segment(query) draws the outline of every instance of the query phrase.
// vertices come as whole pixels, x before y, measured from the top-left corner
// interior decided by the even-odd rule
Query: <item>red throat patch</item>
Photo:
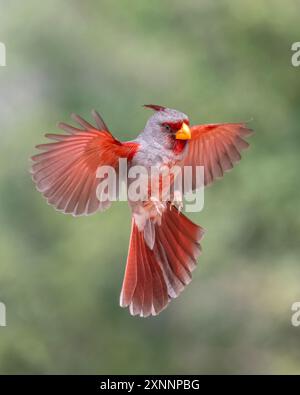
[[[173,151],[176,155],[180,154],[184,149],[186,145],[188,140],[180,140],[176,139],[174,144]]]

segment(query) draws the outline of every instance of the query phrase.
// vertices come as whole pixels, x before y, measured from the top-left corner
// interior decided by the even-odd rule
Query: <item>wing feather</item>
[[[91,214],[98,210],[103,210],[110,206],[110,200],[99,201],[96,195],[96,191],[101,180],[96,177],[97,170],[101,165],[110,166],[118,170],[119,158],[131,158],[139,146],[136,142],[122,143],[113,137],[99,114],[94,111],[93,116],[97,124],[98,129],[78,115],[72,113],[72,118],[84,129],[79,129],[61,122],[58,127],[70,134],[58,134],[48,133],[44,136],[50,139],[51,143],[37,145],[36,148],[43,151],[31,157],[33,163],[31,169],[32,176],[37,188],[47,200],[49,204],[53,205],[57,210],[77,216]]]
[[[181,165],[184,166],[192,166],[193,170],[192,189],[194,190],[202,186],[197,184],[195,166],[204,166],[204,185],[210,185],[216,179],[220,178],[233,167],[235,163],[239,162],[241,158],[241,152],[249,147],[249,143],[244,139],[252,134],[253,131],[247,127],[245,123],[226,123],[224,124],[216,124],[198,125],[191,127],[192,138],[189,142],[189,146],[187,154]]]

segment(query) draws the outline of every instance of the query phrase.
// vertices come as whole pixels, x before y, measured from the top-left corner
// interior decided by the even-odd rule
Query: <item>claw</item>
[[[156,197],[155,196],[151,196],[153,197],[150,197],[150,199],[153,204],[154,205],[157,212],[161,217],[165,208],[165,204]]]

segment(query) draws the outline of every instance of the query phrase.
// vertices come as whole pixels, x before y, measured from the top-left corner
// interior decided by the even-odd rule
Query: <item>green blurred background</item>
[[[300,69],[291,65],[291,44],[300,40],[299,17],[300,1],[217,1],[176,0],[44,1],[27,1],[0,2],[0,40],[7,46],[7,66],[0,69],[0,299],[7,307],[7,327],[0,328],[0,373],[7,373],[159,374],[192,373],[300,373],[300,329],[291,325],[291,304],[300,299],[300,218],[299,213]],[[256,132],[241,164],[223,179],[206,190],[204,211],[189,217],[206,228],[202,255],[192,283],[160,316],[146,319],[133,317],[118,305],[129,240],[130,216],[126,203],[115,204],[109,211],[89,217],[75,218],[55,212],[35,190],[28,171],[30,155],[35,153],[33,146],[44,141],[43,133],[56,130],[57,121],[69,121],[70,112],[76,112],[89,119],[92,107],[98,109],[116,136],[124,140],[133,138],[142,127],[151,113],[140,106],[149,102],[166,105],[189,113],[192,123],[252,120],[251,126]]]

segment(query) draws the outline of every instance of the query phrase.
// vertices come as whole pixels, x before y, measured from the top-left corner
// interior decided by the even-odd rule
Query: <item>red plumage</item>
[[[127,158],[129,168],[135,165],[152,166],[204,166],[205,185],[209,185],[216,179],[221,177],[241,159],[240,152],[250,145],[244,139],[252,133],[244,123],[198,125],[190,127],[188,117],[181,112],[158,105],[149,104],[144,106],[155,111],[135,141],[121,142],[112,136],[101,116],[94,110],[92,114],[97,126],[92,125],[77,115],[72,116],[80,128],[63,123],[58,126],[68,134],[45,134],[53,142],[36,146],[42,152],[31,157],[33,161],[31,173],[37,188],[55,209],[75,215],[86,215],[105,209],[111,204],[110,200],[98,200],[96,193],[100,180],[96,177],[97,169],[101,166],[112,166],[118,174],[119,158]],[[120,299],[121,307],[129,307],[130,314],[143,316],[156,315],[166,307],[171,299],[176,298],[191,280],[201,248],[199,243],[204,233],[202,228],[192,222],[174,207],[174,201],[156,201],[148,197],[138,202],[128,200],[132,215],[132,227],[126,269]],[[193,178],[192,188],[196,190],[199,186]]]
[[[192,222],[174,207],[168,204],[160,225],[156,224],[156,235],[154,247],[151,250],[145,241],[142,231],[141,233],[133,219],[126,269],[120,299],[120,303],[122,307],[129,307],[131,314],[143,316],[155,315],[165,308],[171,299],[176,298],[184,288],[191,280],[191,273],[195,269],[197,262],[197,258],[201,252],[201,248],[199,243],[204,233],[203,229]]]
[[[158,105],[151,104],[147,104],[147,106],[145,103],[144,107],[147,108],[151,109],[155,111],[162,111],[166,110],[166,107]]]

